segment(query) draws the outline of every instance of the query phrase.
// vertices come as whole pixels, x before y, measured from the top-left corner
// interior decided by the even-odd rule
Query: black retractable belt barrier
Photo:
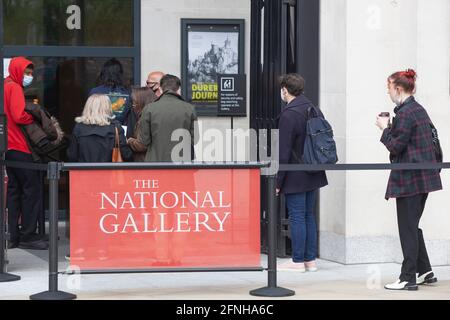
[[[1,179],[0,184],[0,195],[1,200],[0,207],[0,282],[8,282],[17,281],[22,278],[19,276],[7,273],[6,248],[7,250],[6,241],[6,226],[7,222],[6,213],[6,194],[7,190],[6,181],[6,175],[5,173],[6,169],[3,162],[0,167],[0,175]]]
[[[4,89],[3,60],[4,56],[3,35],[3,27],[4,23],[3,18],[3,1],[0,0],[0,98],[0,158],[1,162],[0,169],[0,223],[0,282],[8,282],[20,280],[20,276],[13,275],[7,273],[6,248],[6,188],[5,184],[6,182],[6,178],[4,162],[5,154],[7,150],[7,129],[6,116],[4,113],[4,107],[3,103]]]
[[[176,165],[172,164],[128,164],[124,163],[114,164],[72,164],[50,163],[48,167],[48,177],[50,185],[50,231],[49,290],[29,297],[34,300],[67,300],[76,299],[75,295],[69,293],[58,291],[58,203],[58,183],[61,171],[80,170],[111,170],[115,169],[122,170],[156,169],[187,168],[194,169],[233,168],[233,166],[225,163],[221,164],[205,165],[200,163]],[[294,291],[283,288],[277,286],[277,210],[276,187],[276,175],[266,175],[267,183],[268,219],[268,286],[251,291],[249,295],[265,297],[283,297],[295,295]],[[360,164],[338,165],[280,165],[280,171],[336,171],[381,170],[417,170],[450,169],[450,163],[436,164],[414,163],[416,164]],[[144,270],[126,270],[82,271],[81,274],[109,274],[132,273],[152,273],[207,272],[246,271],[262,271],[262,268],[243,268],[221,269],[198,268],[196,269],[166,269]],[[261,168],[266,167],[270,164],[259,164],[243,163],[239,167],[256,167]]]
[[[0,222],[0,282],[6,282],[17,281],[21,279],[20,276],[14,275],[7,273],[7,266],[8,262],[6,258],[8,234],[6,229],[7,223],[7,211],[6,207],[7,189],[7,182],[6,167],[40,171],[47,171],[47,165],[39,164],[35,163],[21,162],[5,161],[3,154],[0,161]]]
[[[53,162],[48,165],[49,195],[49,200],[50,222],[49,231],[50,235],[49,252],[49,290],[41,293],[30,296],[30,300],[71,300],[76,299],[76,295],[64,292],[58,290],[58,186],[62,164]]]
[[[268,218],[268,286],[251,291],[249,295],[265,297],[286,297],[295,295],[295,291],[283,288],[277,286],[277,211],[276,188],[276,176],[272,175],[266,176],[267,180]]]
[[[450,163],[397,163],[391,164],[377,163],[373,164],[369,163],[362,164],[328,164],[320,165],[298,164],[280,164],[279,169],[280,172],[310,171],[374,171],[381,170],[379,171],[394,170],[400,171],[413,170],[429,170],[450,169]]]
[[[186,169],[217,169],[250,168],[259,168],[268,167],[269,163],[265,164],[257,163],[218,163],[210,164],[194,163],[188,164],[156,163],[152,164],[124,163],[73,164],[53,163],[48,164],[48,176],[50,188],[50,223],[49,274],[49,290],[41,293],[30,296],[30,300],[72,300],[78,298],[74,294],[63,292],[58,290],[58,274],[71,274],[71,272],[58,272],[58,183],[61,171],[80,170],[121,170],[160,169],[173,169],[177,168]],[[191,268],[177,269],[173,268],[169,269],[133,270],[105,270],[101,271],[91,270],[83,270],[79,274],[113,274],[136,273],[163,273],[206,272],[260,272],[266,270],[261,267],[250,268],[248,267],[235,268]],[[276,250],[272,250],[271,254],[269,269],[269,288],[276,288]],[[275,206],[275,178],[273,175],[270,186],[273,190],[273,197],[268,199],[272,206],[272,214],[276,213]],[[276,231],[275,218],[268,223],[273,231],[271,234],[271,240],[276,242]],[[270,296],[280,296],[276,295],[272,292]],[[290,295],[295,294],[292,291]]]

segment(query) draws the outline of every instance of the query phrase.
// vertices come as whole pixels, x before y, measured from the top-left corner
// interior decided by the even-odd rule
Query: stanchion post
[[[0,169],[1,173],[0,174],[1,179],[0,184],[0,230],[0,282],[8,282],[17,281],[22,278],[19,276],[7,273],[6,250],[6,225],[7,221],[6,216],[6,188],[5,184],[6,180],[5,170],[5,166],[1,164]],[[3,154],[0,159],[4,160]]]
[[[40,216],[38,218],[38,234],[42,236],[45,236],[46,232],[45,219],[45,205],[43,200],[42,204],[42,208]],[[42,197],[44,194],[44,177],[45,177],[43,172],[39,172],[40,174],[40,182],[42,185]]]
[[[286,297],[295,295],[295,291],[283,288],[277,286],[277,213],[276,184],[276,176],[272,175],[266,176],[267,182],[268,220],[268,286],[251,291],[250,295],[254,296],[269,297]]]
[[[7,221],[6,216],[6,191],[7,187],[5,185],[5,173],[6,167],[2,164],[0,167],[0,176],[1,180],[0,183],[0,282],[8,282],[20,280],[20,276],[13,275],[7,273],[6,258],[6,225]],[[3,13],[3,1],[0,0],[0,160],[4,161],[7,148],[7,128],[6,117],[4,113],[4,107],[3,103],[4,89],[3,60],[4,56],[3,35],[3,28],[4,24]]]
[[[61,164],[53,162],[49,164],[48,170],[49,190],[49,197],[50,223],[49,230],[50,234],[49,253],[49,290],[35,295],[30,296],[30,300],[71,300],[76,299],[76,295],[69,293],[58,291],[58,230],[58,191],[61,168]]]

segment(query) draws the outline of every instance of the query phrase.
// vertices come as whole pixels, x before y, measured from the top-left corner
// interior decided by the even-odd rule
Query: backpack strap
[[[431,130],[432,134],[433,143],[439,142],[439,138],[437,130],[432,122],[430,121],[429,125]]]
[[[320,115],[320,113],[316,106],[310,106],[307,111],[307,119],[309,120],[313,118],[318,118]]]
[[[115,132],[115,142],[114,147],[116,148],[120,148],[120,143],[119,130],[117,126],[114,126]]]
[[[431,129],[436,131],[437,133],[437,130],[432,122],[430,120],[429,126],[430,124]]]
[[[306,121],[313,119],[311,118],[315,118],[319,117],[319,113],[317,108],[313,105],[311,105],[307,110],[307,117]],[[291,152],[291,154],[296,162],[299,164],[304,164],[304,163],[296,153],[294,149],[292,149]],[[289,110],[291,110],[295,112],[300,115],[303,115],[300,111],[295,109],[296,108],[293,108]],[[294,145],[297,145],[296,144],[298,137],[297,137],[294,142]]]
[[[311,120],[311,119],[320,117],[320,112],[318,108],[314,106],[309,106],[306,113],[306,121]],[[290,109],[290,110],[295,112],[301,115],[303,115],[300,111],[295,109],[295,108]],[[281,116],[280,114],[279,118]]]

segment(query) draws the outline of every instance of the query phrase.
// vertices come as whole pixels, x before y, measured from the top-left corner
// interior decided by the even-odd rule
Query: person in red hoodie
[[[36,234],[37,224],[38,218],[42,212],[43,208],[42,185],[40,172],[31,170],[7,167],[8,181],[7,201],[9,230],[11,237],[10,239],[9,248],[14,248],[18,247],[23,249],[42,250],[48,249],[48,243]],[[32,62],[22,57],[12,58],[9,67],[9,77],[5,79],[4,86],[4,99],[5,113],[7,118],[8,140],[8,149],[6,156],[6,161],[27,162],[33,162],[32,154],[25,137],[21,129],[21,126],[33,123],[33,117],[25,112],[25,102],[24,87],[31,85],[33,78],[33,74],[34,66]],[[21,230],[19,230],[19,219],[21,219]]]

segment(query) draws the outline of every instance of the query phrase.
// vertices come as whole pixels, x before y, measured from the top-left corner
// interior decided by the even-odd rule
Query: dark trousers
[[[414,196],[401,198],[397,198],[397,212],[399,232],[404,259],[400,278],[401,282],[406,281],[412,283],[416,283],[416,273],[423,274],[432,270],[426,248],[422,230],[419,227],[420,220],[422,216],[428,196],[428,193]]]
[[[24,241],[24,242],[37,240],[36,230],[39,216],[43,214],[43,186],[40,172],[31,170],[7,167],[8,182],[7,199],[9,233],[11,236],[11,242],[15,242]],[[7,161],[25,162],[33,162],[32,156],[28,154],[16,151],[7,151],[6,158]],[[21,229],[19,232],[19,221],[20,220]]]

